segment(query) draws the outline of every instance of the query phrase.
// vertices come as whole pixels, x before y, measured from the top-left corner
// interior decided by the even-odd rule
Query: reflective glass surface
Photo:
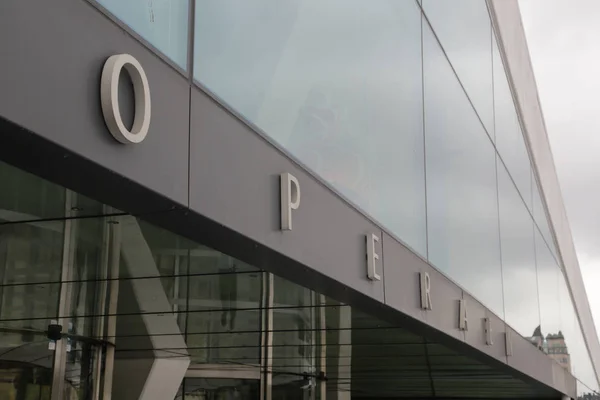
[[[494,94],[496,145],[500,156],[514,180],[523,200],[530,210],[532,206],[532,181],[531,166],[527,149],[510,87],[496,41],[494,40],[493,46]]]
[[[455,398],[465,397],[460,385],[450,384],[446,378],[447,370],[469,369],[470,378],[481,384],[476,394],[483,399],[502,391],[509,399],[529,396],[533,388],[412,331],[268,273],[256,267],[131,216],[121,213],[82,218],[24,221],[0,221],[0,345],[0,398],[48,399],[54,382],[64,382],[63,398],[84,400],[101,390],[107,373],[114,377],[112,393],[128,399],[135,381],[144,378],[136,375],[157,360],[189,357],[192,365],[176,399],[267,398],[268,392],[273,399],[319,399],[370,396],[378,398],[415,398],[432,396],[432,380],[437,394]],[[559,363],[564,362],[587,387],[595,387],[590,363],[565,282],[540,232],[531,233],[538,261],[541,311],[540,348]],[[503,260],[510,264],[529,265],[521,258],[529,238],[518,241],[507,233],[522,233],[535,226],[505,170],[499,181]],[[60,342],[50,342],[46,335],[50,321],[61,313],[64,335]],[[76,194],[65,190],[65,214],[74,213],[69,204],[87,204]],[[448,156],[448,142],[442,142],[439,159],[452,170],[459,163]],[[55,350],[65,345],[64,373],[53,367]],[[515,294],[507,290],[507,316],[514,308]],[[480,136],[492,144],[482,130],[473,130],[471,140]],[[61,291],[66,292],[66,303],[58,302]],[[506,273],[519,275],[520,270],[509,267]],[[525,216],[509,207],[519,204]],[[452,206],[460,201],[446,195]],[[507,393],[506,379],[513,379]],[[505,276],[510,288],[517,287]],[[527,311],[527,301],[519,306]],[[464,230],[469,234],[477,225]]]
[[[189,0],[95,0],[130,27],[142,37],[171,59],[182,68],[186,68],[188,43],[188,26]]]
[[[426,16],[437,35],[443,48],[490,136],[494,138],[493,107],[492,64],[492,28],[485,0],[454,0],[450,1],[430,0],[423,0],[422,6]]]
[[[289,388],[295,382],[302,381],[304,373],[315,374],[313,362],[316,356],[315,347],[317,328],[314,324],[316,316],[315,311],[319,311],[316,301],[315,293],[310,290],[275,276],[274,282],[273,313],[273,369],[279,373],[274,378],[273,386]]]
[[[258,380],[236,379],[188,378],[184,380],[180,393],[174,400],[230,400],[239,399],[256,400],[260,398],[260,383]]]
[[[551,234],[550,226],[544,206],[541,197],[541,193],[538,185],[536,182],[535,178],[532,178],[533,190],[533,211],[534,219],[538,227],[542,234],[543,238],[546,242],[554,256],[557,257],[557,254],[554,242],[554,239]]]
[[[538,297],[534,239],[534,225],[529,213],[510,177],[504,167],[499,162],[498,169],[498,181],[500,228],[505,314],[507,323],[523,336],[530,338],[540,321],[539,301]]]
[[[476,115],[437,41],[428,26],[424,26],[423,38],[424,62],[425,131],[427,155],[427,198],[429,261],[441,270],[499,315],[503,316],[502,303],[502,283],[498,226],[498,215],[495,153],[492,143]]]
[[[208,0],[197,3],[196,10],[194,77],[329,183],[349,200],[363,209],[421,254],[425,255],[424,157],[422,124],[421,23],[418,6],[411,0],[296,0],[284,1],[258,0],[247,2],[232,0]]]

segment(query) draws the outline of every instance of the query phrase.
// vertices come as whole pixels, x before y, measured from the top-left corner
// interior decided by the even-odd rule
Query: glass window
[[[315,293],[308,289],[275,276],[274,280],[273,315],[273,354],[272,369],[277,372],[273,378],[274,394],[276,398],[289,391],[292,386],[300,387],[304,373],[315,375],[313,360],[316,356],[316,326],[314,326],[317,297]]]
[[[541,196],[540,190],[534,178],[532,178],[533,188],[533,211],[534,219],[542,234],[543,238],[547,244],[550,249],[552,253],[556,258],[557,255],[554,240],[551,233],[550,227],[545,208],[542,201]]]
[[[535,233],[536,263],[537,267],[540,313],[540,332],[542,337],[548,334],[556,334],[562,330],[561,307],[561,300],[559,296],[560,288],[561,271],[549,250],[540,232],[536,228]]]
[[[451,1],[425,0],[421,4],[429,21],[475,108],[491,137],[494,135],[493,117],[492,54],[492,33],[491,24],[485,0],[455,0]]]
[[[496,145],[501,158],[506,166],[508,171],[513,178],[518,189],[527,207],[531,210],[532,200],[531,164],[513,99],[512,94],[502,61],[498,47],[494,40],[494,55],[493,59],[494,79],[495,133],[496,131]]]
[[[49,218],[59,218],[65,216],[65,189],[62,187],[41,179],[36,176],[13,167],[0,161],[0,181],[2,184],[2,189],[0,192],[0,222],[5,222],[28,221]]]
[[[46,219],[58,219],[66,217],[65,208],[66,191],[64,187],[52,183],[0,161],[0,182],[3,188],[0,192],[0,223],[8,222],[31,221]],[[78,216],[100,215],[104,212],[102,204],[79,194],[73,197],[72,211]]]
[[[424,25],[423,37],[424,43],[424,74],[425,128],[427,163],[427,197],[429,260],[436,266],[499,315],[503,315],[502,289],[499,242],[495,154],[492,143],[483,128],[431,30]]]
[[[189,0],[95,0],[130,27],[142,37],[171,59],[182,68],[186,69],[188,45],[188,24]]]
[[[229,363],[258,364],[260,355],[259,347],[260,343],[261,312],[260,307],[262,285],[261,272],[254,268],[251,272],[249,266],[235,259],[213,250],[209,250],[202,253],[195,253],[190,259],[189,291],[187,325],[187,343],[194,363]]]
[[[204,400],[213,399],[217,400],[236,399],[242,399],[255,400],[260,398],[260,380],[232,379],[196,378],[186,378],[183,383],[179,394],[175,400]]]
[[[505,311],[507,323],[520,334],[526,337],[532,337],[540,322],[540,311],[538,297],[534,242],[534,226],[533,221],[509,175],[504,167],[499,162],[498,169],[498,175],[500,230]]]
[[[422,255],[426,254],[422,99],[421,22],[419,8],[413,0],[295,0],[283,1],[261,0],[242,2],[235,0],[205,0],[196,5],[195,54],[194,77],[327,181],[346,197],[371,215]]]
[[[561,333],[564,337],[566,348],[569,354],[571,371],[573,375],[585,384],[598,391],[598,385],[595,373],[590,358],[572,301],[566,280],[562,272],[559,275],[559,291],[558,295],[560,303]]]

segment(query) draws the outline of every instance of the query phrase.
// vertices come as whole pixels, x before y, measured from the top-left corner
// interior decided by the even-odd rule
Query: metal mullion
[[[326,299],[324,295],[320,294],[319,297],[319,316],[320,338],[319,344],[320,346],[319,368],[318,375],[324,374],[326,376],[327,368],[326,361],[327,363],[327,358],[326,338],[327,334],[326,325],[326,309],[324,306],[326,303]],[[320,391],[320,400],[325,400],[327,391],[327,385],[325,381],[319,381]]]
[[[99,278],[100,280],[100,286],[98,300],[95,311],[97,322],[95,332],[96,338],[100,339],[104,339],[105,335],[105,325],[108,290],[108,274],[110,251],[110,226],[105,218],[103,221],[103,234],[102,247]],[[95,373],[93,387],[93,400],[99,400],[101,395],[102,371],[102,356],[103,348],[100,346],[95,346]],[[104,206],[104,211],[106,211],[107,206]]]
[[[71,300],[73,263],[74,259],[75,251],[76,225],[78,221],[70,218],[65,220],[63,234],[63,242],[60,291],[58,309],[58,316],[57,320],[58,324],[63,326],[63,330],[68,328]],[[67,344],[67,339],[62,339],[56,342],[53,367],[53,377],[51,395],[51,400],[60,400],[64,399]],[[65,190],[65,215],[71,217],[75,213],[73,212],[75,193],[69,190]]]
[[[263,288],[261,302],[264,309],[261,326],[261,366],[262,370],[260,386],[260,393],[261,400],[272,400],[272,358],[273,328],[273,293],[274,280],[272,273],[263,272]]]
[[[119,269],[121,242],[121,230],[118,221],[110,221],[111,236],[110,245],[110,263],[109,261],[110,272],[109,276],[110,282],[106,338],[116,340],[117,309],[119,284]],[[115,346],[113,341],[106,349],[103,395],[103,400],[110,400],[112,395],[112,389],[114,365]]]

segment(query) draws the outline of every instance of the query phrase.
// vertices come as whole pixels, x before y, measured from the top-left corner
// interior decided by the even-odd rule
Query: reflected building
[[[556,334],[549,334],[546,338],[546,350],[547,354],[549,354],[551,358],[558,362],[561,366],[571,372],[571,362],[569,353],[568,348],[566,344],[565,339],[561,331]]]
[[[77,0],[3,0],[0,13],[0,127],[0,399],[21,400],[250,400],[451,399],[589,399],[597,394],[600,349],[562,201],[516,0],[189,0],[165,1]]]
[[[532,344],[540,350],[547,354],[561,366],[571,372],[571,360],[567,345],[562,331],[560,331],[556,334],[549,334],[544,337],[540,326],[538,326],[531,337],[529,338]]]

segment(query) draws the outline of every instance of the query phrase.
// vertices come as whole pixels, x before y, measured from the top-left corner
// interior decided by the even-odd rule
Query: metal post
[[[100,339],[104,339],[105,335],[106,303],[108,292],[109,262],[111,241],[111,226],[104,217],[102,248],[101,255],[100,270],[98,275],[99,279],[98,285],[99,289],[98,297],[99,301],[96,305],[95,311],[97,322],[95,332],[96,338]],[[94,356],[95,368],[93,392],[93,400],[99,400],[101,395],[102,369],[102,347],[99,346],[95,348]],[[110,209],[104,205],[103,210],[104,215],[110,213]]]
[[[272,274],[264,272],[262,275],[263,281],[263,288],[261,302],[262,311],[263,319],[262,317],[261,354],[261,400],[272,400],[272,358],[273,326],[273,290],[274,280]]]
[[[326,299],[324,295],[319,295],[319,324],[320,332],[319,330],[320,340],[319,342],[320,348],[319,370],[316,373],[322,372],[321,373],[326,376],[327,368],[327,347],[326,339],[327,335],[326,326]],[[325,400],[327,391],[327,383],[321,380],[318,384],[320,389],[320,400]]]
[[[66,218],[64,224],[60,291],[58,309],[58,324],[62,325],[64,332],[68,327],[70,310],[71,306],[72,274],[76,243],[76,220],[71,218],[75,216],[73,209],[75,202],[75,194],[69,190],[65,190],[65,214]],[[56,343],[53,367],[53,377],[51,395],[51,400],[63,400],[65,392],[65,383],[67,344],[67,339],[61,339]]]
[[[112,344],[106,347],[105,368],[104,377],[103,400],[111,400],[112,394],[115,349],[114,345],[115,341],[117,320],[117,312],[119,281],[119,269],[121,241],[121,231],[119,223],[115,220],[110,221],[111,238],[110,242],[109,283],[110,292],[107,313],[107,324],[106,337],[108,342]]]

